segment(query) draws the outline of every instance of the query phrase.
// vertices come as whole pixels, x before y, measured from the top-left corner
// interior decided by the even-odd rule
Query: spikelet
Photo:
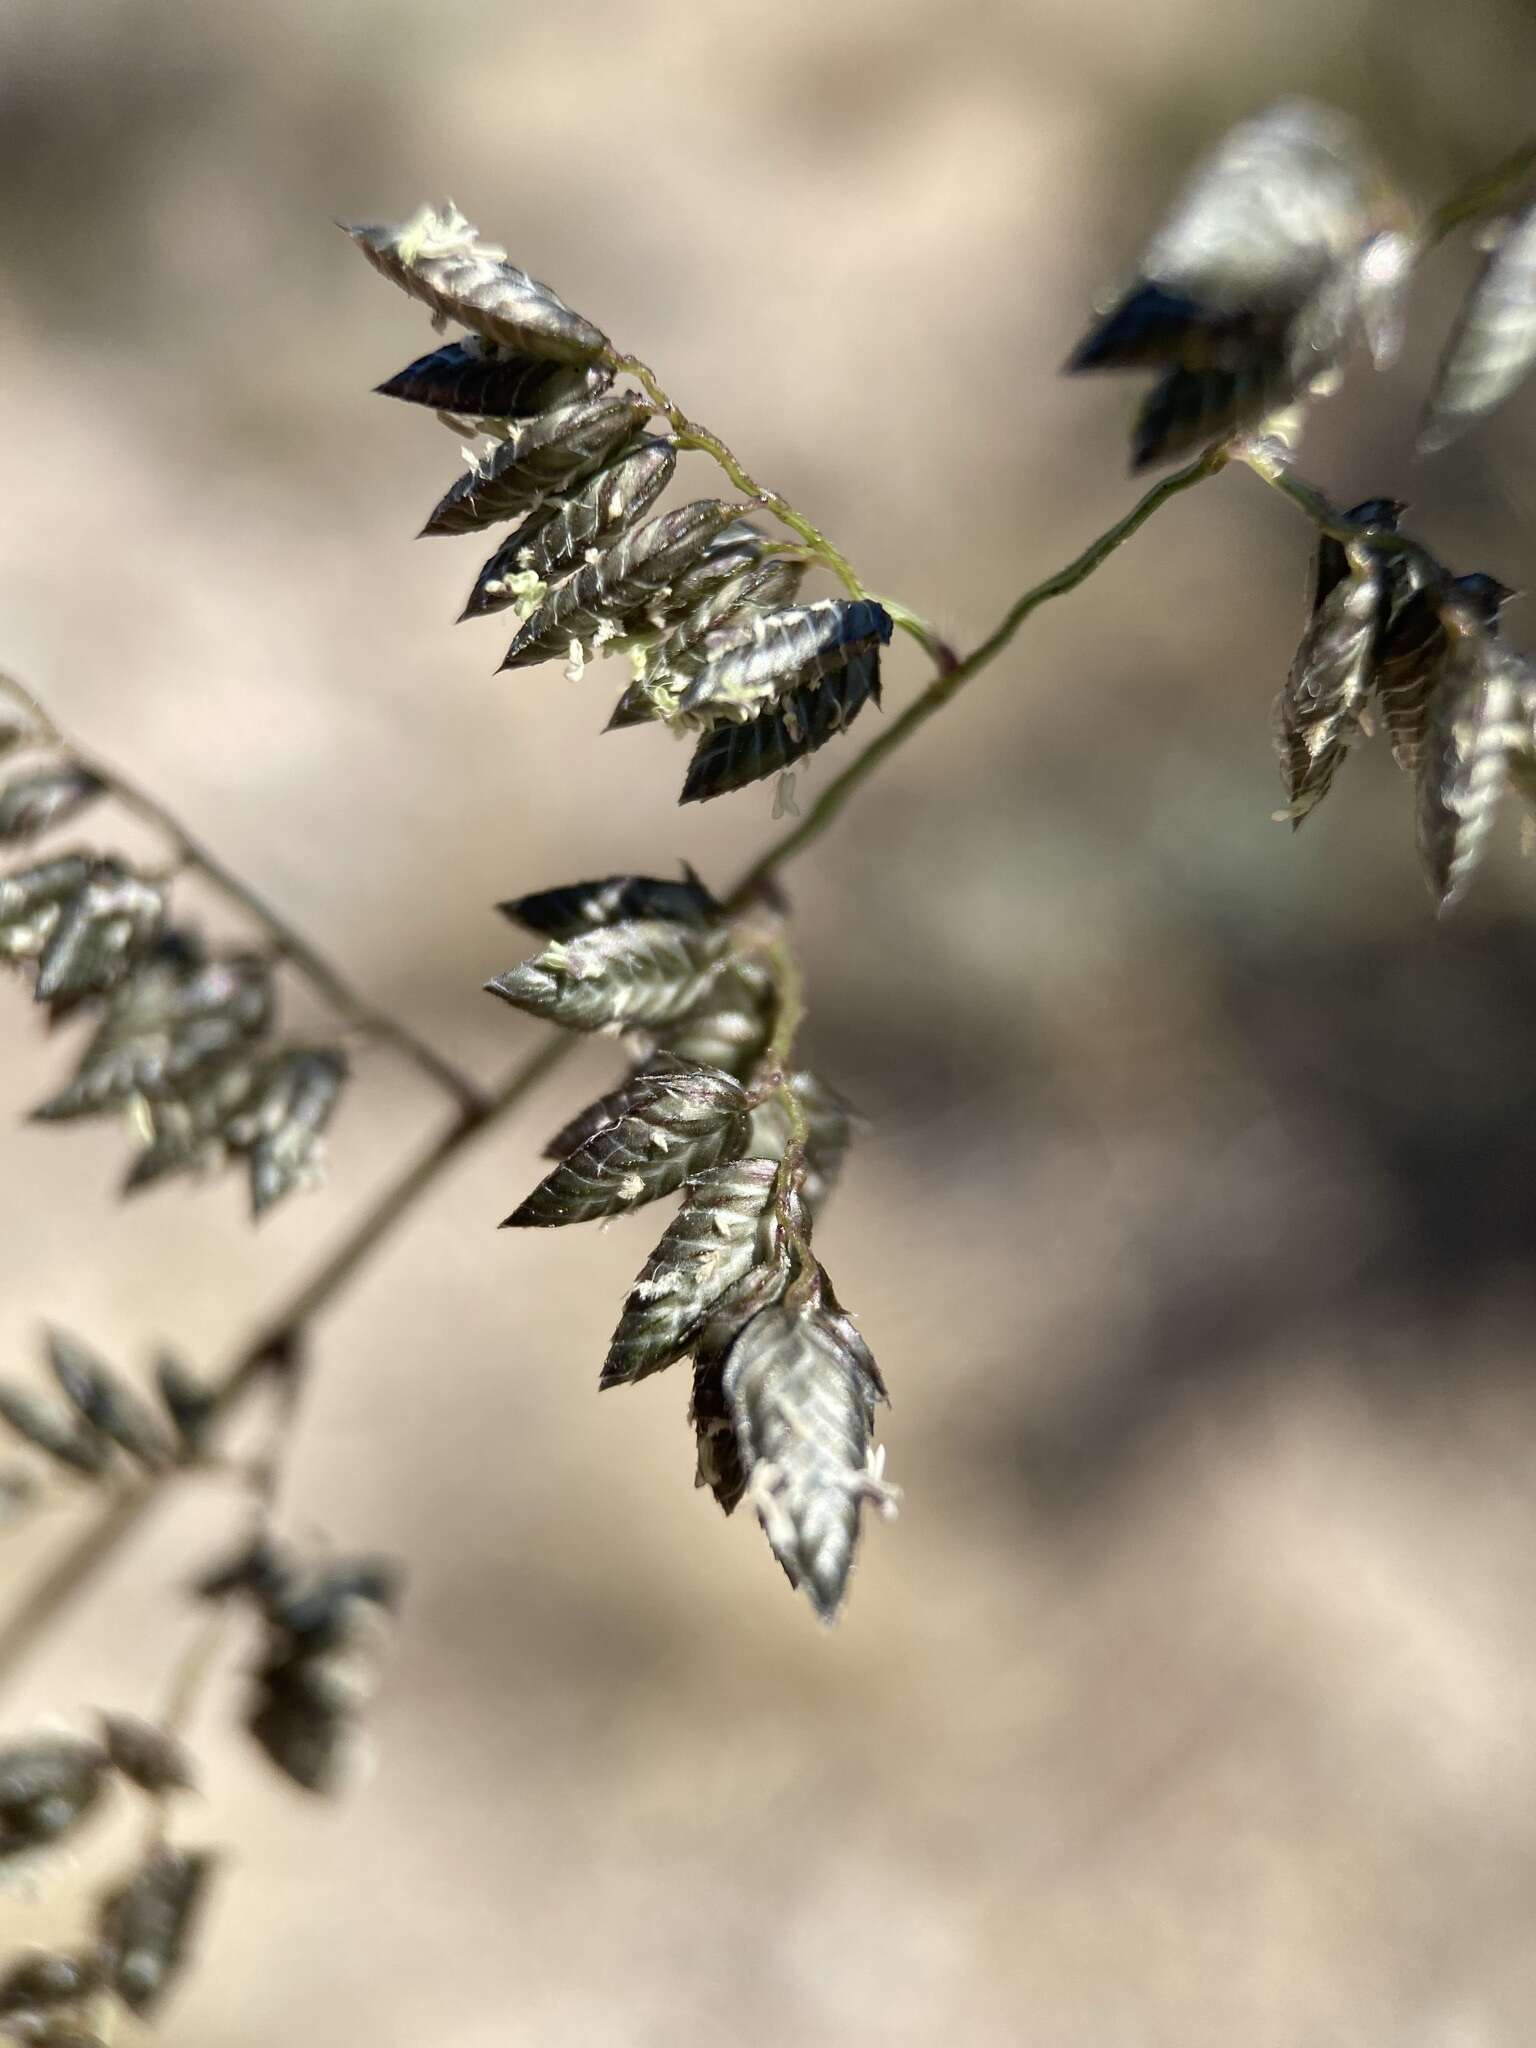
[[[1419,771],[1417,824],[1419,849],[1431,895],[1442,915],[1461,899],[1480,860],[1509,777],[1509,760],[1526,739],[1520,668],[1507,657],[1468,608],[1452,607],[1444,614],[1451,647],[1435,697]]]
[[[1536,365],[1536,201],[1535,197],[1513,219],[1503,225],[1462,308],[1440,364],[1421,428],[1418,446],[1427,453],[1444,448],[1474,420],[1502,404]]]
[[[1360,716],[1370,689],[1372,656],[1385,604],[1385,576],[1365,548],[1353,546],[1349,555],[1350,574],[1330,590],[1315,612],[1274,710],[1274,731],[1288,803],[1284,815],[1297,827],[1328,791],[1343,754],[1358,733]]]
[[[1141,258],[1136,279],[1083,338],[1066,366],[1071,371],[1157,368],[1162,372],[1133,430],[1133,464],[1137,469],[1258,426],[1299,398],[1332,384],[1355,335],[1363,332],[1379,362],[1395,349],[1399,304],[1415,248],[1353,125],[1333,111],[1302,100],[1286,100],[1232,129],[1191,177]]]
[[[352,226],[345,230],[374,267],[402,289],[430,307],[441,322],[456,322],[503,349],[583,365],[607,350],[606,338],[594,324],[575,313],[549,288],[508,262],[504,250],[484,240],[451,202],[441,209],[427,205],[402,226]]]

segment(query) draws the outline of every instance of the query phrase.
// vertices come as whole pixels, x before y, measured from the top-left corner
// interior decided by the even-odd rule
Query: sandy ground
[[[886,1437],[906,1511],[872,1533],[847,1618],[828,1636],[786,1592],[755,1531],[694,1494],[681,1384],[595,1399],[596,1366],[649,1223],[522,1241],[492,1228],[536,1177],[538,1145],[612,1065],[596,1050],[464,1161],[323,1326],[283,1515],[296,1534],[406,1557],[412,1590],[366,1787],[323,1810],[278,1783],[237,1736],[240,1644],[204,1702],[205,1833],[230,1851],[198,1966],[158,2030],[169,2048],[292,2041],[511,2048],[930,2048],[1514,2048],[1536,2034],[1533,1566],[1531,879],[1509,838],[1458,920],[1437,929],[1413,865],[1409,795],[1378,748],[1295,843],[1276,826],[1266,716],[1296,634],[1307,539],[1289,508],[1237,473],[1178,503],[890,768],[791,877],[813,1006],[808,1050],[873,1120],[819,1241],[894,1390]],[[260,9],[14,0],[0,20],[0,656],[96,747],[131,766],[397,1012],[488,1077],[531,1039],[478,985],[518,950],[488,906],[514,890],[687,856],[720,880],[772,830],[769,791],[678,814],[679,758],[662,735],[599,736],[608,692],[545,672],[492,679],[499,631],[450,626],[479,559],[475,544],[408,540],[459,459],[432,421],[367,395],[430,337],[329,225],[446,193],[618,336],[844,544],[872,583],[937,616],[961,644],[1125,506],[1125,390],[1055,377],[1091,296],[1126,263],[1177,166],[1215,127],[1282,89],[1320,91],[1363,113],[1401,173],[1433,194],[1522,138],[1536,34],[1523,10],[1301,1],[1282,9],[917,0],[551,7],[273,0]],[[0,1331],[7,1371],[30,1375],[39,1321],[63,1322],[137,1369],[166,1338],[209,1365],[329,1245],[441,1114],[417,1076],[374,1054],[334,1130],[332,1185],[250,1233],[233,1184],[113,1206],[120,1134],[11,1125],[0,1139]],[[1406,454],[1415,407],[1469,256],[1447,250],[1421,281],[1405,363],[1319,413],[1305,466],[1348,499],[1397,489],[1457,564],[1529,579],[1530,398],[1428,467]],[[190,1485],[16,1675],[5,1726],[95,1703],[151,1707],[195,1622],[178,1589],[239,1514],[204,1482]],[[32,1897],[0,1897],[7,1942],[69,1926],[114,1845],[104,1833]],[[47,1091],[64,1057],[17,1000],[0,1011],[6,1101],[20,1111]],[[15,1599],[88,1507],[7,1539],[4,1588]],[[890,665],[893,703],[922,682],[910,649]]]

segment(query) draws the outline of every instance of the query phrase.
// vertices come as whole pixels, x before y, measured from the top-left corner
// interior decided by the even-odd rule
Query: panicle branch
[[[1294,471],[1299,408],[1335,387],[1356,338],[1382,363],[1395,352],[1405,283],[1426,247],[1512,203],[1447,344],[1419,436],[1433,450],[1504,401],[1536,361],[1536,143],[1416,221],[1339,115],[1291,100],[1236,128],[1191,178],[1118,301],[1083,337],[1068,368],[1156,372],[1131,433],[1134,468],[1195,451],[1068,564],[1028,588],[963,659],[909,606],[874,599],[828,536],[671,399],[654,374],[447,208],[351,235],[383,275],[464,331],[380,385],[485,444],[428,518],[429,534],[518,522],[479,573],[464,616],[512,609],[518,626],[504,668],[623,651],[632,671],[611,725],[662,722],[696,739],[682,801],[706,800],[780,772],[840,734],[881,691],[881,652],[899,628],[934,660],[933,679],[719,900],[697,879],[623,875],[546,890],[500,906],[542,949],[487,985],[514,1008],[559,1027],[489,1091],[373,1002],[141,786],[70,742],[22,686],[0,678],[0,749],[39,757],[0,787],[0,842],[28,844],[108,796],[164,838],[169,866],[140,873],[114,856],[69,850],[0,877],[0,954],[22,967],[53,1017],[89,1013],[95,1028],[76,1071],[39,1117],[122,1113],[141,1140],[130,1189],[234,1154],[246,1159],[256,1214],[309,1178],[347,1069],[342,1048],[277,1040],[273,970],[285,963],[308,980],[352,1036],[393,1047],[444,1092],[454,1112],[215,1378],[162,1356],[151,1397],[66,1332],[46,1333],[51,1390],[0,1382],[0,1412],[32,1463],[0,1474],[0,1512],[14,1518],[51,1488],[97,1488],[107,1505],[0,1628],[0,1681],[182,1472],[229,1465],[249,1500],[247,1538],[193,1589],[214,1610],[177,1663],[158,1720],[106,1713],[94,1738],[46,1733],[0,1745],[0,1871],[70,1841],[119,1786],[148,1801],[144,1855],[96,1898],[92,1935],[75,1948],[26,1954],[0,1974],[0,2026],[30,2039],[99,2048],[121,2010],[152,2018],[183,1967],[216,1859],[173,1838],[196,1772],[185,1738],[235,1616],[256,1630],[242,1713],[250,1737],[293,1784],[321,1793],[344,1780],[399,1592],[398,1569],[380,1557],[302,1558],[271,1526],[313,1327],[468,1145],[513,1112],[587,1032],[624,1040],[627,1072],[550,1141],[551,1170],[506,1220],[516,1228],[562,1226],[681,1198],[627,1296],[598,1377],[611,1390],[690,1359],[695,1478],[727,1513],[748,1499],[784,1572],[829,1622],[845,1602],[866,1506],[895,1509],[874,1427],[884,1380],[812,1245],[859,1120],[836,1088],[795,1061],[806,996],[774,882],[888,758],[997,659],[1038,606],[1080,587],[1165,504],[1239,460],[1289,499],[1317,529],[1309,618],[1273,715],[1288,821],[1298,827],[1378,718],[1415,786],[1418,850],[1442,910],[1463,895],[1506,791],[1536,804],[1536,667],[1498,637],[1508,588],[1484,572],[1456,574],[1400,526],[1405,507],[1382,497],[1342,510]],[[168,917],[171,882],[191,869],[262,930],[259,953],[218,953]],[[653,509],[688,451],[706,453],[747,501]],[[274,1400],[267,1449],[238,1467],[220,1459],[221,1430],[258,1388]],[[811,570],[830,572],[843,595],[799,602]]]

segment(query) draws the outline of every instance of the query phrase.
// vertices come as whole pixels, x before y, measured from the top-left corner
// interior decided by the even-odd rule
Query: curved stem
[[[1232,446],[1231,459],[1245,464],[1255,475],[1286,498],[1322,533],[1346,544],[1361,538],[1363,528],[1321,491],[1294,474],[1284,456],[1262,441]],[[1442,565],[1425,547],[1408,535],[1383,527],[1371,528],[1372,545],[1380,554],[1394,556],[1414,566],[1422,582],[1433,587],[1446,574]]]
[[[1077,588],[1168,501],[1219,472],[1229,460],[1225,448],[1217,446],[1151,487],[1131,510],[1064,567],[1022,593],[984,642],[947,672],[941,672],[917,698],[881,732],[878,738],[830,783],[802,819],[760,856],[738,883],[728,902],[736,908],[756,887],[823,834],[853,796],[881,765],[1007,647],[1025,621],[1041,604]]]
[[[861,597],[865,594],[850,562],[822,532],[782,496],[765,488],[745,469],[728,445],[710,430],[690,419],[666,392],[653,371],[636,356],[613,356],[614,369],[635,379],[672,428],[680,447],[699,450],[709,455],[736,487],[801,537],[810,551],[840,578],[852,596]]]

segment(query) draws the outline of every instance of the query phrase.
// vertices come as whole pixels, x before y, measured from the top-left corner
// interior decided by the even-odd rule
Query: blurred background
[[[1309,532],[1251,476],[1234,472],[1179,501],[886,770],[789,877],[813,1007],[806,1050],[873,1120],[817,1241],[893,1387],[885,1435],[904,1514],[870,1530],[849,1613],[830,1635],[786,1589],[755,1528],[695,1494],[682,1372],[597,1400],[596,1367],[653,1225],[498,1237],[550,1131],[614,1071],[594,1047],[455,1171],[324,1324],[283,1513],[296,1535],[403,1554],[412,1586],[368,1785],[324,1808],[281,1785],[235,1734],[238,1654],[202,1714],[207,1831],[230,1855],[200,1959],[159,2030],[168,2048],[281,2041],[548,2048],[844,2048],[849,2045],[1495,2048],[1536,2037],[1536,1393],[1530,1371],[1536,1207],[1536,878],[1508,834],[1455,920],[1436,925],[1412,853],[1411,793],[1378,743],[1295,841],[1278,825],[1267,715],[1299,631]],[[374,277],[331,226],[446,196],[630,349],[844,545],[871,584],[937,618],[961,646],[1131,502],[1123,448],[1133,383],[1056,376],[1096,291],[1120,276],[1186,161],[1232,120],[1285,90],[1355,110],[1413,191],[1436,197],[1526,137],[1536,20],[1518,0],[1302,0],[1262,9],[1191,0],[584,1],[267,0],[258,7],[10,0],[0,23],[0,655],[78,735],[146,781],[397,1013],[488,1078],[533,1041],[527,1024],[477,991],[520,952],[489,906],[510,892],[687,858],[720,883],[773,831],[771,787],[678,813],[679,756],[659,731],[600,738],[609,679],[494,675],[504,625],[452,626],[484,548],[410,539],[460,459],[432,418],[369,391],[432,341],[425,315]],[[44,1318],[140,1365],[167,1339],[213,1370],[443,1114],[416,1075],[374,1054],[333,1127],[331,1185],[251,1233],[236,1179],[114,1205],[123,1138],[107,1125],[0,1135],[0,1368],[28,1373]],[[1531,581],[1531,394],[1428,465],[1409,456],[1412,420],[1473,254],[1463,238],[1424,268],[1403,363],[1316,410],[1301,467],[1344,501],[1394,491],[1455,566]],[[94,1703],[150,1711],[193,1624],[179,1587],[240,1518],[218,1488],[191,1482],[36,1648],[0,1708],[7,1731]],[[22,1112],[62,1071],[19,991],[0,1010],[6,1104]],[[86,1849],[41,1898],[0,1897],[6,1943],[73,1925],[95,1868]],[[8,1602],[79,1527],[83,1505],[7,1541]],[[888,704],[923,682],[907,645],[891,661]],[[832,748],[799,776],[804,804],[848,755]]]

